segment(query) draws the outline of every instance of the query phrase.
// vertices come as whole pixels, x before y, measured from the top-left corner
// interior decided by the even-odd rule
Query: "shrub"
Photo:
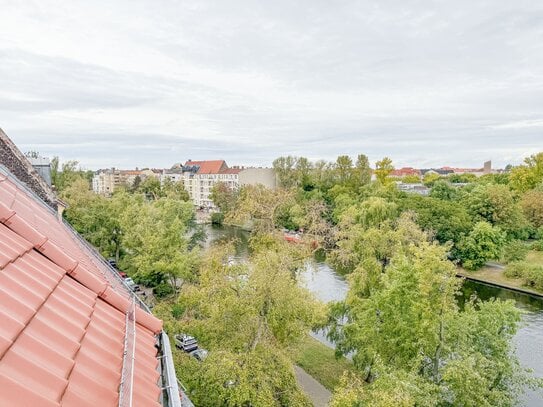
[[[535,238],[539,240],[543,240],[543,226],[542,226],[537,229],[536,228],[535,234]]]
[[[173,305],[171,310],[172,316],[176,319],[178,319],[183,315],[185,308],[180,304],[177,303]]]
[[[457,247],[460,258],[464,267],[469,270],[475,270],[483,266],[488,260],[500,258],[506,239],[505,233],[498,227],[494,227],[487,222],[482,221],[477,223],[469,234],[458,243]]]
[[[503,259],[506,263],[517,262],[525,259],[529,249],[529,247],[520,240],[512,240],[506,244],[503,250]]]
[[[524,262],[513,262],[509,264],[508,264],[505,269],[504,275],[509,278],[520,278],[524,276],[526,274],[527,270],[530,266],[528,263]]]
[[[157,298],[161,298],[165,297],[174,293],[174,288],[168,283],[160,283],[160,284],[153,288],[153,293]]]
[[[211,214],[211,223],[214,224],[218,225],[222,225],[224,220],[224,214],[220,212],[216,212]]]
[[[543,291],[543,266],[538,265],[525,262],[513,262],[507,266],[505,272],[505,276],[511,278],[521,278],[524,285],[538,289]]]
[[[531,247],[533,251],[534,250],[539,251],[543,251],[543,240],[538,240],[534,242],[533,242]]]

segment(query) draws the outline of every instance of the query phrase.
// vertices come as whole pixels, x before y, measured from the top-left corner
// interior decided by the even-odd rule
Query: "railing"
[[[125,327],[124,348],[121,380],[119,388],[119,407],[132,407],[135,357],[136,333],[135,308],[136,304],[145,311],[151,313],[147,305],[134,293],[117,272],[90,243],[85,240],[66,220],[62,219],[63,224],[73,236],[75,241],[87,254],[90,260],[99,268],[109,284],[116,289],[120,289],[131,298],[131,305],[125,316]],[[179,386],[176,376],[170,342],[166,334],[163,330],[159,337],[161,353],[162,392],[162,404],[166,407],[194,407],[194,405]],[[0,164],[0,174],[4,175],[19,188],[31,196],[57,218],[57,212],[40,198],[36,193],[9,172],[4,166]]]
[[[120,289],[134,299],[138,306],[147,312],[151,313],[149,307],[137,296],[113,267],[102,256],[95,247],[94,247],[87,241],[64,219],[62,219],[64,226],[68,228],[81,248],[87,252],[91,261],[100,269],[104,268],[108,271],[102,273],[111,286],[116,289]]]
[[[179,388],[174,366],[170,342],[167,334],[163,330],[160,337],[162,352],[161,359],[161,363],[163,386],[163,392],[162,397],[164,406],[175,407],[195,407],[183,390]]]
[[[133,300],[130,307],[126,312],[125,325],[125,330],[124,347],[121,380],[119,388],[119,407],[132,407],[133,393],[134,371],[136,337],[135,307],[135,303]]]

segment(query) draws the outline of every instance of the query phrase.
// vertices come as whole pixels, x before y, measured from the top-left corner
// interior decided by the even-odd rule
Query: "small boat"
[[[302,238],[301,233],[288,231],[284,233],[284,239],[289,242],[297,243],[301,243],[302,242]]]

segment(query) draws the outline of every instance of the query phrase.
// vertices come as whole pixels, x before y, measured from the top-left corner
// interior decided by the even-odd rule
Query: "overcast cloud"
[[[519,162],[524,156],[543,150],[543,2],[518,0],[392,1],[156,1],[0,1],[0,126],[23,151],[36,150],[45,155],[79,160],[85,168],[118,167],[166,167],[187,159],[226,159],[229,164],[269,165],[278,155],[303,155],[313,159],[333,159],[340,154],[366,153],[372,162],[388,155],[397,166],[410,165],[419,167],[449,165],[481,166],[483,161],[491,158],[496,166]]]

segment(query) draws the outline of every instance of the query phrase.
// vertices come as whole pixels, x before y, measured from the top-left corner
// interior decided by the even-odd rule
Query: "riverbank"
[[[338,384],[342,376],[345,371],[355,371],[353,364],[344,357],[336,358],[335,351],[312,337],[308,336],[291,350],[291,357],[294,363],[302,368],[310,375],[330,391],[333,391]]]
[[[457,276],[473,281],[488,284],[502,288],[505,288],[514,291],[543,298],[543,292],[526,287],[522,279],[516,278],[509,278],[504,275],[505,269],[494,266],[485,266],[477,271],[469,271],[459,267],[457,270]]]

